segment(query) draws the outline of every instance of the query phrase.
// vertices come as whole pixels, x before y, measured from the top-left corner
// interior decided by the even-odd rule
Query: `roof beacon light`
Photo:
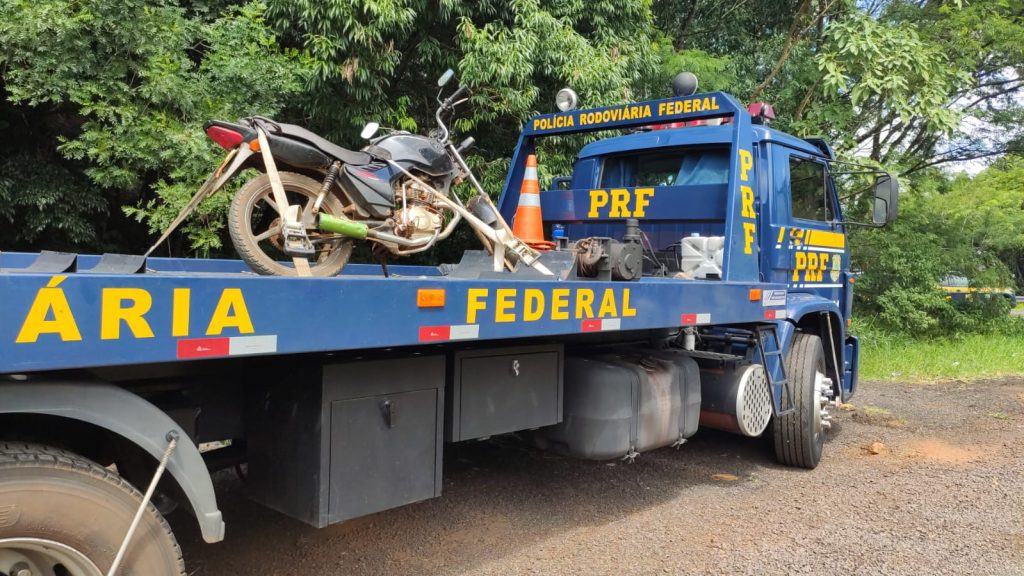
[[[773,107],[769,104],[762,102],[756,102],[748,105],[748,111],[752,118],[752,123],[767,125],[776,117]]]
[[[556,105],[560,111],[567,112],[575,109],[579,102],[579,97],[571,88],[562,88],[555,96]]]
[[[678,97],[689,96],[697,92],[698,86],[698,79],[692,72],[681,72],[672,79],[672,86],[673,94]]]

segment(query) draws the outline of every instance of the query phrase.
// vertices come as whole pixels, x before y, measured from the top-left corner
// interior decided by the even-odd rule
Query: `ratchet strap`
[[[298,214],[299,206],[289,206],[283,185],[276,167],[266,135],[262,127],[257,125],[256,129],[266,173],[270,181],[273,194],[273,198],[282,222],[282,233],[285,244],[286,252],[302,252],[311,255],[315,253],[302,225],[298,220]],[[308,277],[312,275],[307,258],[293,255],[292,260],[298,275]]]

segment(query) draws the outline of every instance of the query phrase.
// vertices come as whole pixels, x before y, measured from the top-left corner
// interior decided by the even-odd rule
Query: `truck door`
[[[772,153],[774,202],[771,210],[770,243],[772,250],[770,261],[772,281],[788,284],[794,292],[812,292],[834,301],[842,307],[842,290],[849,264],[845,234],[838,220],[838,209],[826,162],[819,157],[776,144]]]

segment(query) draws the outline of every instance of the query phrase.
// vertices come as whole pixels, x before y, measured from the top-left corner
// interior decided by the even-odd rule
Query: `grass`
[[[861,340],[860,378],[864,380],[907,380],[916,381],[969,379],[1017,374],[1024,374],[1024,341],[1021,337],[999,334],[975,334],[940,340],[918,340],[905,336],[873,331],[858,330]]]

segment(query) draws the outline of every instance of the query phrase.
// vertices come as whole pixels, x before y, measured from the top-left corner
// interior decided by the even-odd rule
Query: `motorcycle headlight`
[[[556,105],[560,111],[567,112],[575,109],[579,102],[578,96],[571,88],[562,88],[556,95]]]

